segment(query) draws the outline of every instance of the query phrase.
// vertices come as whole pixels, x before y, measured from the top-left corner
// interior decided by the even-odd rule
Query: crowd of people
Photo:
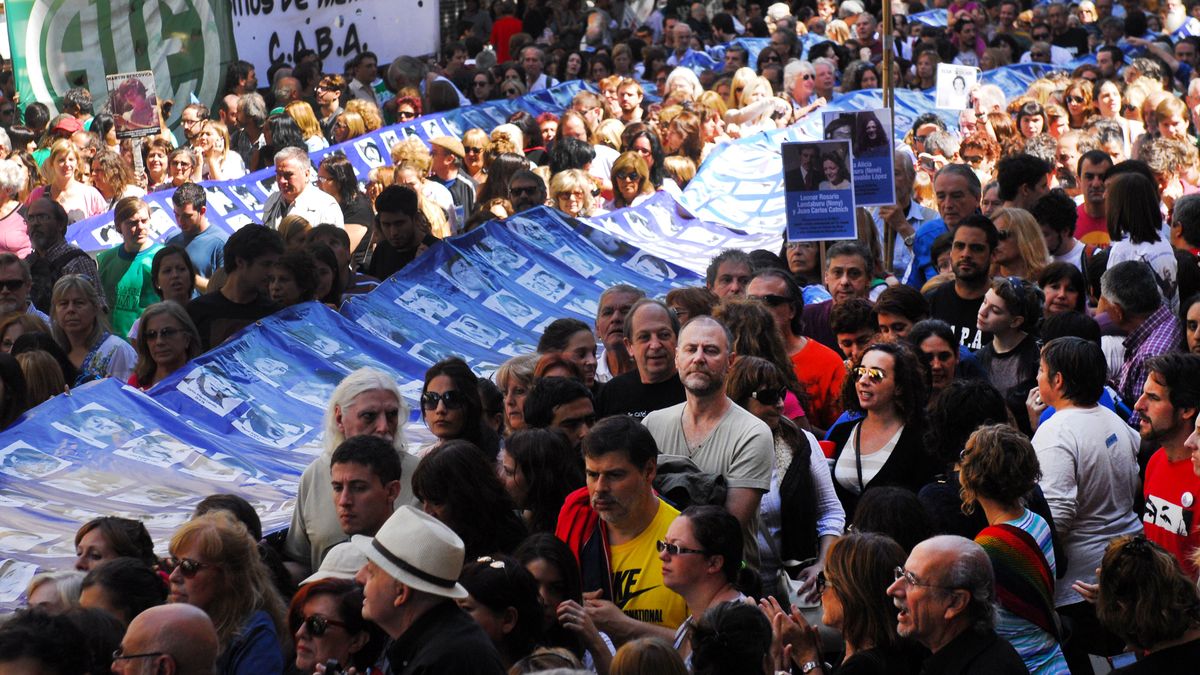
[[[25,608],[0,624],[0,666],[45,673],[691,673],[1187,673],[1200,653],[1200,528],[1194,521],[1200,487],[1200,118],[1199,37],[1173,37],[1200,2],[950,0],[945,28],[905,21],[925,5],[893,2],[895,86],[934,87],[939,62],[993,69],[1028,61],[1062,66],[1011,98],[995,85],[975,86],[956,122],[923,113],[894,146],[896,204],[857,211],[858,241],[788,242],[778,251],[715,251],[702,287],[678,288],[658,299],[627,283],[604,289],[592,324],[565,317],[547,324],[533,353],[508,359],[489,379],[455,356],[427,369],[418,400],[432,443],[405,437],[409,409],[393,376],[366,366],[345,377],[326,402],[321,454],[303,471],[289,528],[266,534],[253,506],[235,494],[198,495],[193,515],[166,541],[154,542],[143,523],[114,513],[79,525],[74,570],[45,570],[28,583]],[[38,101],[14,105],[11,79],[0,78],[0,364],[0,429],[39,403],[89,381],[110,377],[147,390],[246,326],[289,305],[366,293],[446,237],[543,205],[575,218],[638,205],[671,183],[682,189],[720,143],[798,122],[843,92],[878,86],[884,61],[878,1],[551,4],[470,1],[435,63],[401,56],[381,71],[376,55],[362,51],[332,75],[314,52],[272,69],[264,96],[251,63],[233,62],[218,109],[186,105],[177,138],[166,129],[134,150],[83,87],[69,92],[57,117]],[[421,115],[542,90],[572,79],[587,83],[561,113],[517,113],[496,129],[398,142],[362,183],[344,154],[328,154],[314,168],[309,153]],[[204,180],[226,180],[273,166],[277,186],[257,223],[228,234],[208,222]],[[68,224],[111,210],[117,246],[93,256],[66,241]],[[146,192],[169,189],[178,236],[155,243]],[[754,60],[736,37],[770,38]],[[704,49],[724,44],[723,60],[702,68]]]

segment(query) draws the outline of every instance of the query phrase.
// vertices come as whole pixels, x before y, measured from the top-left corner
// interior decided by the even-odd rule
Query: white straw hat
[[[339,544],[328,550],[318,570],[302,581],[300,585],[308,584],[319,580],[332,578],[352,580],[356,577],[357,573],[366,563],[368,559],[362,552],[351,543],[347,541]]]
[[[462,599],[468,596],[466,589],[457,582],[464,562],[464,543],[449,527],[431,516],[407,504],[401,507],[387,520],[374,537],[356,535],[351,539],[354,546],[394,579],[419,591],[454,599]]]

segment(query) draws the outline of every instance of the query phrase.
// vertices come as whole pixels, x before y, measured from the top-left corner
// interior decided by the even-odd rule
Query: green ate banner
[[[157,94],[163,99],[173,99],[176,104],[168,123],[174,123],[193,93],[199,101],[213,108],[219,97],[226,65],[235,58],[229,0],[7,0],[5,7],[15,77],[21,105],[40,100],[56,112],[63,95],[70,89],[81,85],[91,91],[98,112],[107,99],[106,74],[153,70]]]

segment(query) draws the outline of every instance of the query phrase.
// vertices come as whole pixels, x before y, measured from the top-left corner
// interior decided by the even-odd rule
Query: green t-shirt
[[[124,338],[128,336],[131,328],[145,308],[161,299],[154,287],[151,272],[151,266],[154,255],[162,248],[162,244],[156,244],[136,254],[128,254],[121,245],[99,253],[97,257],[98,273],[111,310],[110,319],[114,334]]]

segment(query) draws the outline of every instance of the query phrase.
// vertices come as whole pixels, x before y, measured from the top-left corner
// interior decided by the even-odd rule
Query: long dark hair
[[[558,516],[567,495],[586,484],[578,454],[572,452],[570,440],[562,430],[547,428],[527,428],[515,431],[508,439],[505,448],[524,477],[528,490],[525,505],[520,505],[531,512],[530,527],[533,532],[554,532]]]
[[[561,540],[552,534],[543,532],[529,535],[511,555],[527,568],[530,563],[540,560],[552,566],[558,571],[561,582],[561,591],[564,598],[579,603],[583,603],[581,574],[577,560],[571,549]],[[584,647],[577,633],[565,628],[555,619],[552,624],[545,627],[544,645],[563,647],[578,655],[583,655]]]
[[[427,370],[422,391],[422,398],[428,390],[430,382],[435,378],[443,375],[450,378],[459,394],[464,397],[464,414],[465,420],[461,438],[471,443],[489,457],[495,457],[499,450],[499,440],[497,434],[487,425],[483,412],[483,407],[478,388],[478,379],[467,364],[460,357],[450,357],[439,362]]]
[[[19,363],[12,355],[0,352],[0,384],[4,387],[0,397],[0,429],[7,427],[28,408],[26,381]]]
[[[917,358],[906,345],[894,343],[876,343],[869,346],[863,353],[863,358],[872,351],[880,351],[892,356],[894,363],[895,392],[894,399],[896,409],[906,426],[917,425],[924,426],[924,410],[927,397],[927,389],[922,369]],[[855,412],[863,412],[858,400],[856,385],[857,380],[852,371],[844,380],[842,395],[843,409]]]
[[[339,204],[344,208],[350,205],[358,194],[358,182],[353,165],[349,161],[342,153],[336,152],[325,156],[320,163],[320,168],[324,168],[330,175],[337,187]]]
[[[510,608],[516,611],[517,618],[511,631],[505,633],[502,639],[504,654],[508,661],[514,662],[528,655],[540,640],[543,631],[542,616],[537,583],[531,573],[517,560],[508,556],[495,554],[467,562],[462,571],[459,580],[475,602],[499,614],[503,614]]]
[[[412,476],[412,491],[418,499],[441,507],[442,520],[464,540],[467,559],[499,552],[511,552],[526,535],[525,527],[514,512],[514,506],[495,470],[476,446],[464,440],[453,440],[433,450],[421,460]]]
[[[650,144],[653,165],[649,167],[649,177],[656,189],[661,188],[664,178],[664,169],[663,165],[665,156],[658,136],[648,126],[641,122],[635,122],[627,125],[621,135],[622,152],[636,151],[633,148],[635,142],[641,138],[647,139]]]

